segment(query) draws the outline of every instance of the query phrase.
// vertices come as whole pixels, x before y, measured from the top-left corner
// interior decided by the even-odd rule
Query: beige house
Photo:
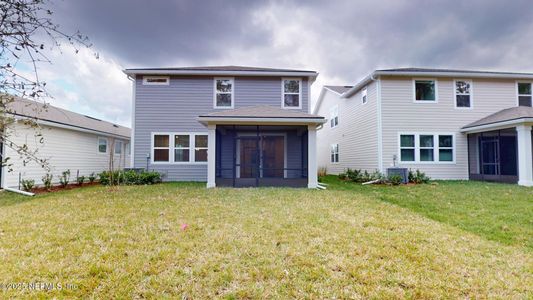
[[[526,186],[533,186],[532,134],[533,117],[532,98],[533,73],[492,72],[438,69],[402,68],[404,69],[376,70],[354,86],[323,86],[313,113],[329,117],[328,121],[317,134],[318,144],[318,167],[327,167],[329,173],[337,174],[348,168],[364,169],[369,171],[378,170],[384,173],[391,167],[401,167],[421,170],[434,179],[467,179],[517,183]]]

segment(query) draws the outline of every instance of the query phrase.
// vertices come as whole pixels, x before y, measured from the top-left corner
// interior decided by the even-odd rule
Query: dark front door
[[[262,142],[262,153],[263,177],[269,177],[284,178],[284,136],[264,136]]]
[[[240,141],[240,178],[254,178],[257,176],[259,167],[258,146],[257,139],[253,138],[242,138]]]
[[[517,148],[517,140],[516,136],[508,135],[501,135],[499,132],[498,135],[486,136],[480,136],[479,146],[480,144],[480,172],[483,180],[503,182],[516,182],[518,173]]]

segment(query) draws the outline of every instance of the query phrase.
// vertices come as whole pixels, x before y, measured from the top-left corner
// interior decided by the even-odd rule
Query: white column
[[[531,136],[532,126],[521,125],[516,127],[518,144],[518,178],[519,176],[518,184],[525,186],[533,186],[533,163],[532,140]]]
[[[316,138],[317,134],[316,125],[308,125],[308,188],[317,188],[318,184],[317,171],[317,140]]]
[[[208,174],[207,179],[207,188],[214,188],[216,185],[215,181],[216,175],[216,125],[208,125],[208,147],[207,160],[208,166],[207,170]]]

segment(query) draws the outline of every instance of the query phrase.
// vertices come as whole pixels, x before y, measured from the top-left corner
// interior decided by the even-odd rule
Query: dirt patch
[[[43,194],[47,193],[60,191],[65,190],[69,190],[88,187],[91,186],[99,185],[101,183],[95,182],[91,183],[84,183],[81,185],[74,183],[70,184],[65,187],[58,185],[54,186],[47,190],[45,187],[32,188],[31,192],[37,194]]]

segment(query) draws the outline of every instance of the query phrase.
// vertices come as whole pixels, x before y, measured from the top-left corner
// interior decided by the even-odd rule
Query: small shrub
[[[361,170],[354,169],[356,170],[351,170],[349,167],[346,171],[346,176],[349,181],[358,182],[359,182],[361,172],[359,171]]]
[[[81,175],[83,176],[78,176],[77,181],[78,185],[81,185],[79,186],[83,185],[83,184],[85,180],[85,176]]]
[[[35,181],[30,179],[28,180],[26,180],[22,179],[21,181],[22,187],[24,191],[28,191],[28,192],[32,190],[35,184]]]
[[[160,173],[153,171],[149,172],[145,171],[138,173],[132,170],[128,171],[105,171],[99,174],[100,180],[101,185],[116,185],[120,184],[133,185],[146,185],[153,184],[161,182],[161,177]]]
[[[91,184],[95,182],[96,178],[96,176],[94,172],[92,173],[88,176],[88,180],[90,184],[91,182]]]
[[[42,181],[45,188],[45,189],[49,191],[51,189],[52,185],[53,175],[49,173],[47,173],[42,177]]]
[[[337,175],[340,180],[346,180],[347,178],[346,173],[341,173]]]
[[[416,171],[409,170],[408,177],[409,182],[417,184],[427,183],[431,180],[430,177],[426,176],[426,174],[417,169]]]
[[[401,184],[403,180],[402,176],[398,174],[393,174],[395,175],[390,175],[388,178],[388,182],[389,182],[393,185],[399,185]]]
[[[70,180],[70,170],[68,170],[63,172],[59,179],[60,183],[63,187],[66,187],[68,184]]]

